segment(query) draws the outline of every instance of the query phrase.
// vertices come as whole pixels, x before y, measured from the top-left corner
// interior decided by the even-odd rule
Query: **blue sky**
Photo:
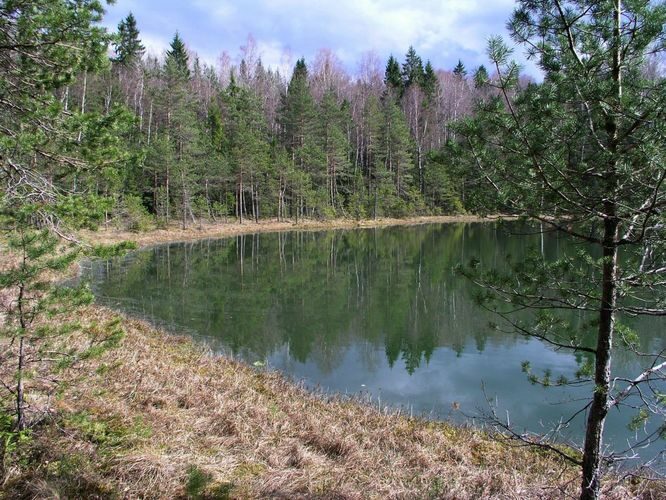
[[[234,59],[250,33],[255,38],[263,63],[275,67],[290,65],[303,55],[310,62],[320,48],[329,48],[340,58],[349,72],[354,72],[363,53],[373,50],[383,62],[392,53],[401,61],[409,46],[413,45],[424,60],[430,59],[436,68],[452,69],[460,57],[469,70],[487,62],[485,48],[489,36],[496,34],[506,35],[505,24],[515,4],[514,0],[334,0],[247,0],[243,1],[215,0],[119,0],[109,7],[103,23],[112,30],[131,10],[136,17],[143,41],[150,53],[161,56],[177,29],[189,47],[208,63],[215,63],[224,50]]]

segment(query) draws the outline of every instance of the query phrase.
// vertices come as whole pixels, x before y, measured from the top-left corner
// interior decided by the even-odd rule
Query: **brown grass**
[[[300,219],[297,225],[294,221],[260,220],[257,224],[253,221],[247,221],[242,224],[236,222],[220,223],[206,223],[190,225],[187,229],[182,229],[179,224],[174,224],[164,229],[156,229],[140,233],[101,228],[97,231],[81,231],[79,237],[88,242],[96,244],[111,244],[123,241],[132,241],[141,247],[162,243],[171,242],[188,241],[209,238],[220,238],[245,234],[269,232],[304,231],[382,227],[401,225],[413,225],[435,223],[488,222],[498,220],[501,216],[480,217],[473,215],[457,215],[453,216],[431,216],[411,217],[402,219],[384,218],[363,220],[343,219],[322,220]]]
[[[188,339],[165,334],[140,321],[125,319],[126,338],[120,347],[71,371],[52,409],[52,419],[34,431],[30,465],[19,471],[3,486],[7,498],[85,497],[164,498],[187,497],[187,483],[192,481],[193,469],[207,478],[199,493],[210,498],[539,498],[560,498],[577,493],[577,471],[556,459],[525,449],[509,448],[481,431],[391,414],[352,400],[311,394],[276,373],[258,369],[212,354]],[[609,498],[652,497],[639,486],[608,481]],[[89,307],[80,316],[86,324],[105,324],[117,314],[101,307]]]

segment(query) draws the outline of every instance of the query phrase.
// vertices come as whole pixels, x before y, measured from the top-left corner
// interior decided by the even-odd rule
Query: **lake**
[[[535,374],[552,371],[554,380],[561,374],[571,379],[586,359],[584,355],[557,351],[542,342],[488,327],[499,319],[479,309],[473,299],[475,285],[455,271],[456,266],[476,257],[484,266],[505,269],[508,254],[518,260],[529,251],[539,252],[548,260],[579,251],[579,245],[555,234],[516,235],[518,225],[477,224],[437,224],[337,231],[253,234],[224,239],[168,244],[134,252],[122,258],[89,263],[82,275],[90,281],[98,302],[148,320],[171,331],[190,334],[216,351],[282,372],[314,389],[363,396],[378,406],[388,405],[414,415],[479,423],[491,400],[499,415],[521,429],[547,433],[553,424],[579,410],[592,391],[590,386],[572,388],[544,387],[530,383],[520,364],[529,360]],[[642,352],[666,348],[663,319],[632,319],[629,324],[639,332]],[[616,450],[625,449],[627,441],[642,437],[644,430],[628,431],[627,424],[632,414],[612,411],[607,424],[607,442]],[[635,377],[641,370],[633,356],[619,349],[614,358],[616,374]],[[564,433],[564,438],[579,440],[584,429],[581,416]],[[583,325],[587,318],[580,312],[570,318],[575,325]],[[662,441],[643,454],[652,455],[664,446]]]

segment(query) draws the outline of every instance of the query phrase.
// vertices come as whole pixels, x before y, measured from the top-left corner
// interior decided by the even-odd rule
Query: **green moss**
[[[86,412],[80,412],[69,415],[63,419],[65,426],[82,434],[85,439],[99,446],[101,452],[116,450],[119,448],[130,448],[138,441],[148,438],[152,435],[152,429],[144,423],[143,419],[139,416],[135,417],[131,425],[125,425],[120,418],[116,417],[108,418],[103,418],[97,417]]]
[[[235,468],[234,472],[234,476],[238,479],[244,479],[259,476],[266,471],[266,467],[264,464],[253,462],[243,462]]]
[[[218,483],[214,482],[212,474],[205,471],[195,465],[190,465],[187,470],[187,479],[185,487],[187,498],[193,500],[225,500],[231,498],[231,494],[234,487],[234,483],[228,482]]]

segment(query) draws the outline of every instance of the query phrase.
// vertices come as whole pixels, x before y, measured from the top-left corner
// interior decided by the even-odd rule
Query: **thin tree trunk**
[[[140,82],[140,91],[138,99],[138,103],[139,125],[139,132],[143,132],[144,114],[144,108],[143,104],[144,98],[144,76],[142,72]]]
[[[17,375],[16,404],[16,414],[17,416],[16,427],[18,431],[22,431],[26,428],[24,404],[24,381],[23,374],[25,362],[25,358],[24,343],[25,337],[21,335],[19,342],[18,364]]]
[[[85,112],[86,101],[87,85],[88,74],[86,69],[84,73],[81,102],[81,108],[80,113],[82,116]],[[79,130],[77,141],[80,143],[82,139],[82,130]]]
[[[63,102],[64,111],[68,113],[69,107],[69,91],[70,87],[66,85],[65,89],[62,102]]]
[[[149,114],[148,126],[147,135],[147,145],[150,146],[151,140],[152,123],[153,113],[153,102],[151,99],[150,103]]]
[[[25,362],[24,335],[27,326],[25,317],[24,304],[24,293],[25,289],[23,283],[19,287],[19,291],[17,299],[17,306],[19,314],[20,326],[22,335],[19,340],[18,365],[16,377],[17,377],[16,394],[16,430],[22,431],[26,428],[24,406],[24,379],[23,375]],[[25,266],[27,257],[24,246],[23,265]]]
[[[170,199],[169,201],[170,193],[170,172],[168,162],[167,163],[166,171],[165,194],[165,212],[166,224],[168,228],[170,217]]]
[[[185,177],[184,173],[184,169],[181,165],[181,178],[182,200],[182,229],[186,229],[187,225],[187,218],[188,204],[189,206],[188,200],[188,196],[186,188]]]
[[[244,223],[243,222],[243,202],[244,204],[243,195],[243,175],[241,170],[239,177],[238,198],[238,215],[240,224]]]
[[[611,355],[615,322],[615,315],[617,295],[617,285],[618,251],[616,242],[619,224],[616,218],[608,218],[605,223],[605,243],[603,253],[604,264],[603,265],[602,294],[596,351],[595,385],[593,398],[588,415],[583,455],[583,474],[581,488],[581,500],[598,499],[600,492],[601,470],[601,450],[603,442],[603,432],[605,420],[609,407],[609,395],[611,379]]]

